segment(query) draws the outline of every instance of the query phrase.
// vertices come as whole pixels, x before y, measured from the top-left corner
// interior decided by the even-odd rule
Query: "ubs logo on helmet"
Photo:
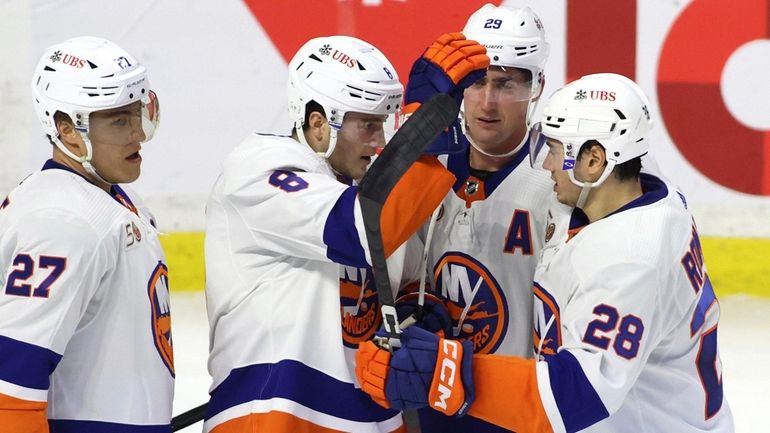
[[[171,323],[168,281],[168,270],[166,265],[159,261],[148,282],[148,293],[151,309],[151,330],[155,346],[161,359],[173,377],[175,377],[173,350],[173,344],[171,332]]]
[[[350,68],[353,68],[357,66],[357,62],[355,59],[344,53],[335,49],[334,54],[333,52],[332,58],[337,61]]]
[[[435,292],[445,300],[452,319],[453,337],[471,341],[474,347],[474,353],[492,353],[499,347],[506,334],[508,322],[507,302],[500,286],[485,266],[472,257],[459,252],[446,252],[433,269],[436,285]]]
[[[378,298],[371,269],[367,268],[358,268],[347,266],[340,266],[340,280],[341,308],[342,329],[343,343],[349,348],[357,348],[359,343],[371,339],[380,326],[381,322],[381,317]]]

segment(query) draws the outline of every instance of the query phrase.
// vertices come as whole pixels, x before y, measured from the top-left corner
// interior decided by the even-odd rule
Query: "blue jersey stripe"
[[[47,390],[49,386],[49,377],[60,361],[62,356],[51,350],[0,335],[0,379],[23,387],[41,390]]]
[[[294,360],[283,360],[275,364],[259,364],[233,369],[227,379],[212,392],[206,420],[227,409],[249,401],[279,398],[291,400],[316,411],[349,420],[361,422],[381,422],[396,416],[398,412],[380,407],[366,394],[352,384],[343,382]]]
[[[172,433],[170,424],[166,425],[138,425],[120,424],[107,422],[91,421],[65,420],[49,420],[50,433],[82,433],[86,432],[91,433]]]
[[[548,366],[551,389],[566,429],[568,433],[579,431],[609,416],[608,411],[585,374],[578,360],[568,350],[562,350],[555,355],[545,356],[544,358]]]
[[[359,267],[359,268],[368,266],[365,254],[355,223],[355,216],[354,212],[358,191],[357,187],[349,187],[339,198],[332,209],[326,221],[323,236],[324,242],[327,246],[327,257],[334,262],[345,265]]]
[[[480,419],[467,415],[460,417],[446,415],[429,407],[426,407],[418,410],[420,430],[423,433],[465,432],[482,433],[510,433],[511,431]]]
[[[691,335],[693,335],[702,327],[705,322],[707,314],[711,306],[716,300],[715,294],[709,277],[704,272],[705,281],[702,287],[702,292],[695,310],[691,324]]]

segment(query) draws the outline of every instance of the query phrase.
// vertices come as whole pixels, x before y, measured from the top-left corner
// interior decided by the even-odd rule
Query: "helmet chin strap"
[[[516,146],[510,151],[502,153],[493,153],[483,150],[472,138],[468,131],[464,116],[464,110],[461,111],[461,128],[463,133],[466,137],[473,148],[481,154],[489,157],[500,158],[510,157],[520,151],[529,138],[529,132],[531,125],[531,117],[534,112],[539,101],[539,99],[534,101],[529,98],[527,106],[527,112],[525,122],[526,122],[527,132],[517,146]]]
[[[568,172],[571,182],[577,186],[581,187],[581,191],[575,206],[582,209],[586,203],[590,192],[592,188],[602,185],[609,176],[614,168],[615,164],[613,163],[608,163],[601,175],[596,181],[591,182],[579,181],[575,178],[574,169]]]
[[[317,151],[315,153],[320,156],[326,159],[330,157],[334,150],[336,146],[337,136],[337,130],[330,126],[330,135],[328,148],[325,152],[321,152]],[[304,145],[313,148],[309,144],[304,134],[302,127],[302,121],[298,119],[295,123],[295,129],[297,132],[297,136],[300,142]]]
[[[80,132],[81,137],[83,140],[86,147],[86,155],[82,156],[78,156],[71,151],[62,143],[58,137],[54,137],[53,140],[58,149],[71,159],[81,164],[81,165],[86,172],[100,182],[110,185],[114,185],[114,182],[109,182],[99,175],[91,163],[91,160],[93,156],[93,148],[89,138],[85,132]]]
[[[591,190],[594,184],[589,182],[583,182],[583,185],[575,207],[583,209],[588,197]]]

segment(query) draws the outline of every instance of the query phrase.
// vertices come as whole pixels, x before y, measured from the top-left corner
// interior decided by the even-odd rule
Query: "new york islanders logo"
[[[541,358],[545,355],[555,355],[558,349],[561,345],[560,320],[560,313],[558,305],[553,297],[535,281],[533,288],[534,300],[534,306],[533,341],[535,353]]]
[[[378,298],[371,269],[367,268],[359,268],[348,266],[340,266],[340,277],[341,311],[343,343],[349,348],[357,348],[359,343],[371,339],[382,323]]]
[[[453,324],[453,336],[462,340],[469,340],[474,344],[474,353],[492,353],[499,347],[506,334],[508,322],[508,313],[507,302],[500,286],[486,267],[472,257],[459,252],[446,252],[435,266],[434,273],[436,284],[435,292],[446,300]]]
[[[163,362],[173,377],[175,377],[174,361],[173,356],[173,344],[171,332],[170,299],[168,281],[168,270],[166,265],[159,261],[148,282],[148,295],[152,312],[151,325],[152,334],[155,346]]]

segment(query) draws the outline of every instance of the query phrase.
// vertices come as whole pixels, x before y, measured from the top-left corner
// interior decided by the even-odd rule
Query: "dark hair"
[[[305,109],[304,120],[302,129],[305,133],[309,128],[309,117],[312,112],[318,112],[326,117],[325,111],[321,105],[315,101],[311,99],[306,105]],[[292,127],[292,135],[296,134],[296,127]]]
[[[642,166],[641,157],[636,157],[623,163],[616,165],[613,170],[613,174],[619,181],[634,180],[638,179],[641,171]],[[604,149],[604,147],[596,140],[588,140],[582,145],[578,154],[578,159],[580,159],[584,152],[588,151],[596,145],[597,145]]]

